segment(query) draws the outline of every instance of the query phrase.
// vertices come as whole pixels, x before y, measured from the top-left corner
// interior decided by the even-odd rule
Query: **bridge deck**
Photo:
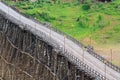
[[[34,34],[40,36],[38,37],[42,37],[46,40],[49,39],[48,42],[53,43],[55,45],[59,45],[60,47],[64,47],[66,51],[67,50],[70,54],[71,55],[72,55],[79,60],[83,61],[83,51],[84,53],[84,63],[88,65],[90,67],[104,76],[106,76],[107,79],[112,80],[120,80],[120,73],[115,71],[116,70],[111,69],[110,67],[106,66],[105,65],[104,63],[100,61],[96,58],[91,55],[85,50],[84,50],[79,46],[70,40],[66,38],[62,35],[61,35],[54,31],[47,28],[42,25],[41,25],[30,19],[23,16],[9,7],[5,5],[1,2],[0,3],[0,13],[5,15],[9,19],[16,24],[20,25],[21,28],[24,28],[30,31]],[[41,33],[44,34],[46,35],[41,35]],[[105,70],[106,67],[106,71]]]

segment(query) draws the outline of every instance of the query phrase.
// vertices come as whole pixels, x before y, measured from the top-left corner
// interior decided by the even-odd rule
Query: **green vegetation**
[[[120,1],[118,0],[108,3],[100,3],[102,2],[96,3],[91,3],[90,0],[88,0],[84,3],[86,4],[78,4],[77,2],[69,3],[59,3],[61,2],[53,3],[48,1],[50,0],[46,0],[42,2],[11,2],[9,3],[17,7],[21,11],[26,14],[35,18],[43,22],[47,22],[51,23],[52,27],[56,28],[79,40],[83,41],[84,43],[89,44],[89,42],[86,42],[85,39],[91,36],[92,40],[96,43],[94,44],[102,44],[100,45],[107,44],[118,44],[120,41],[119,35],[120,33],[120,12]]]

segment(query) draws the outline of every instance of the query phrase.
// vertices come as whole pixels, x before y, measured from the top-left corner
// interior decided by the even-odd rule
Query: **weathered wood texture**
[[[23,30],[19,28],[19,27],[1,16],[0,17],[0,80],[93,80],[93,78],[91,77],[83,71],[82,71],[68,60],[68,59],[61,55],[60,52],[56,52],[51,45],[49,45],[45,42],[39,37],[34,35],[28,31]]]

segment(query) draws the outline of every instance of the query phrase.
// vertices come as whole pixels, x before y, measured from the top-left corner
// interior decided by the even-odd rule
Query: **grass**
[[[13,3],[15,2],[9,2],[10,5],[14,5],[15,6],[21,11],[24,13],[37,19],[40,21],[45,22],[49,22],[52,26],[53,27],[58,29],[64,32],[78,40],[82,42],[86,45],[91,44],[95,47],[96,50],[100,48],[104,49],[113,48],[118,49],[119,51],[120,45],[120,35],[119,37],[120,31],[120,1],[118,0],[114,0],[113,2],[107,3],[96,3],[86,2],[86,4],[79,4],[75,2],[71,3],[57,3],[55,4],[46,2],[42,3],[26,2],[19,2]],[[103,52],[105,56],[107,52],[104,50]],[[114,61],[115,64],[119,62]],[[120,54],[120,52],[117,53]]]

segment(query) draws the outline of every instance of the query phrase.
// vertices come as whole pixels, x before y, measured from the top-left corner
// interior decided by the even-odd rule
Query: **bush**
[[[97,18],[96,22],[95,23],[93,28],[91,29],[94,31],[102,29],[107,25],[103,19],[103,16],[102,15],[98,15]]]
[[[82,28],[88,28],[89,26],[88,22],[88,18],[84,16],[80,16],[77,20],[78,22],[78,26],[80,26]]]
[[[89,10],[90,9],[90,5],[88,4],[84,4],[82,7],[83,10]]]

